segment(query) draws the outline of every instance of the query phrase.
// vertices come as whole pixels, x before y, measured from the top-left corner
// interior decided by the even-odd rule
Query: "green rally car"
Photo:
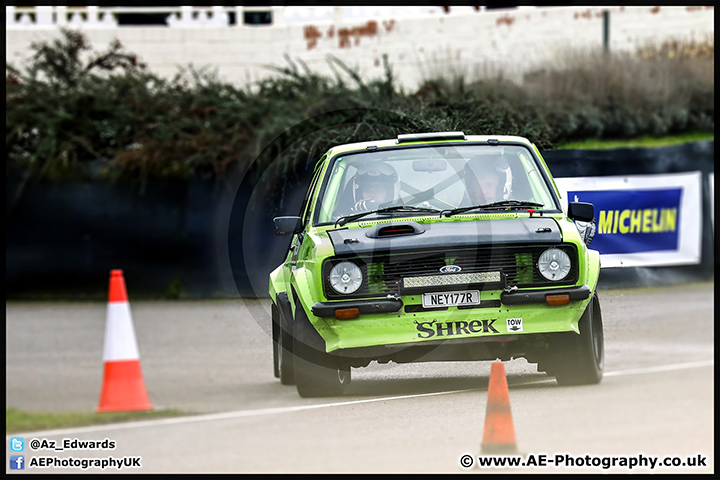
[[[538,149],[527,139],[514,136],[476,136],[457,131],[400,135],[392,139],[336,146],[330,149],[317,163],[298,216],[274,217],[275,234],[291,236],[289,250],[283,263],[270,273],[269,292],[272,299],[272,333],[275,376],[284,384],[295,384],[302,397],[340,395],[351,379],[351,368],[365,367],[371,362],[411,362],[509,359],[523,357],[562,384],[594,384],[602,379],[604,350],[601,312],[596,290],[600,266],[599,252],[588,248],[594,233],[594,206],[572,201],[563,212],[559,191]]]

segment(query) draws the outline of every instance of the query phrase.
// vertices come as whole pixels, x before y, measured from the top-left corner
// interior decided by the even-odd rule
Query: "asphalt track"
[[[20,434],[29,442],[32,438],[97,440],[110,439],[117,443],[114,450],[24,451],[26,459],[54,456],[60,459],[140,457],[141,467],[122,472],[353,472],[546,473],[561,471],[568,473],[714,473],[714,284],[708,283],[671,287],[599,292],[605,328],[606,376],[598,386],[562,387],[522,359],[505,362],[517,447],[526,462],[531,458],[540,466],[493,468],[478,466],[484,423],[490,362],[466,362],[377,365],[353,370],[353,382],[341,398],[303,399],[272,376],[268,301],[136,302],[130,301],[146,386],[154,408],[173,408],[196,413],[192,416],[113,425]],[[6,304],[6,405],[30,411],[91,412],[97,407],[102,380],[102,354],[106,305],[91,303],[12,303]],[[649,463],[677,456],[677,468]],[[38,472],[73,472],[80,468],[27,469]],[[462,456],[469,455],[474,463],[468,469],[460,466]],[[622,462],[644,462],[630,467]],[[613,460],[615,467],[602,468]]]

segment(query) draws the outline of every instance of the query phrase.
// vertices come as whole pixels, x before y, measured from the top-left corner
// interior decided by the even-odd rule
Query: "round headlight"
[[[343,261],[332,267],[329,276],[329,280],[330,284],[335,291],[342,294],[351,294],[358,290],[362,283],[362,272],[358,265],[352,262],[347,261]]]
[[[564,279],[570,271],[571,267],[571,263],[569,255],[562,250],[555,248],[550,248],[543,252],[539,258],[538,263],[538,268],[543,277],[552,281],[558,281]]]

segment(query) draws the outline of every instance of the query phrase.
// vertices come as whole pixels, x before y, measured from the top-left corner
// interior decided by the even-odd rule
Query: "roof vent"
[[[397,135],[397,144],[422,141],[441,140],[466,140],[465,134],[460,131],[458,132],[437,132],[427,133],[405,134]]]

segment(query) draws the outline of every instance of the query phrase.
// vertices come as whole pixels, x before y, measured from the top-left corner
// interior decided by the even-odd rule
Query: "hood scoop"
[[[368,230],[365,235],[369,238],[382,238],[415,235],[423,233],[425,230],[421,225],[415,222],[404,222],[402,223],[378,224]]]

